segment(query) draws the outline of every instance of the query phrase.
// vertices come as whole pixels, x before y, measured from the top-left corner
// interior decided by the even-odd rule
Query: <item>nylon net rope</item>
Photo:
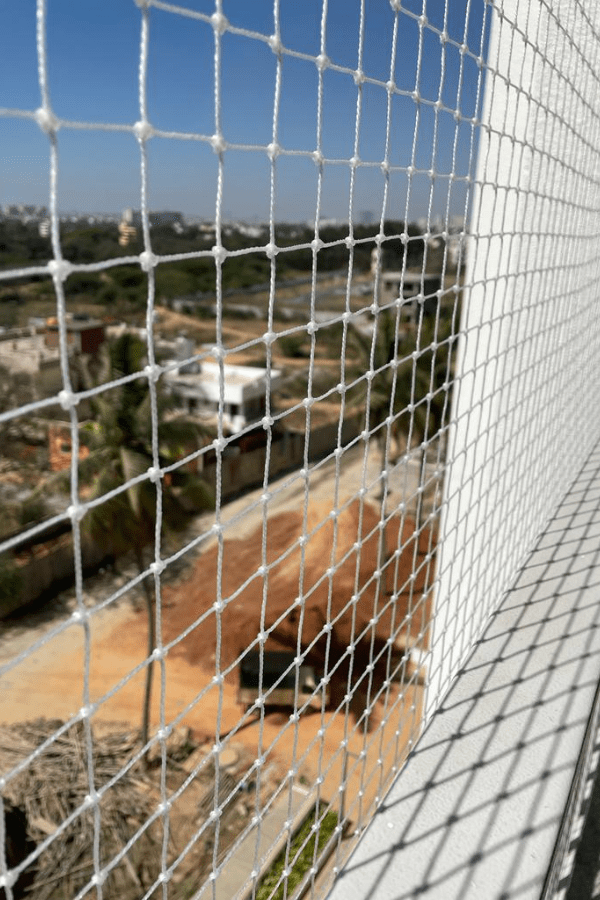
[[[138,119],[129,123],[69,120],[53,102],[49,19],[65,6],[38,0],[36,26],[39,107],[23,109],[16,99],[0,110],[0,125],[28,123],[46,136],[49,171],[48,260],[0,269],[0,295],[37,277],[52,287],[58,388],[0,406],[0,426],[7,435],[48,418],[68,434],[68,469],[51,483],[52,511],[15,529],[0,540],[4,592],[14,592],[31,567],[42,577],[41,547],[50,533],[66,543],[72,584],[60,609],[34,631],[7,623],[0,662],[0,684],[11,710],[27,690],[21,713],[0,717],[0,896],[75,897],[210,898],[324,896],[453,680],[546,518],[596,438],[597,390],[588,374],[598,353],[594,285],[598,283],[598,14],[590,3],[416,2],[354,3],[345,28],[346,53],[340,51],[341,3],[325,1],[306,10],[307,27],[316,37],[312,53],[287,35],[287,4],[275,0],[268,30],[252,5],[139,1]],[[138,150],[139,248],[85,263],[70,254],[61,198],[63,149],[70,137],[120,135]],[[202,92],[212,94],[212,121],[206,130],[161,129],[153,116],[154,48],[173,21],[185,28],[204,60]],[[151,210],[156,154],[162,152],[174,176],[182,146],[198,154],[194,177],[211,185],[215,209],[196,250],[158,252]],[[145,322],[108,334],[97,367],[76,366],[76,278],[97,277],[96,285],[130,266],[145,285]],[[193,338],[164,353],[168,303],[163,303],[161,275],[191,263],[211,266],[211,288],[177,307],[204,306],[209,315],[176,320]],[[252,59],[269,54],[271,127],[263,144],[234,86],[254,79]],[[237,191],[252,191],[256,158],[264,165],[257,244],[234,244],[228,206]],[[259,316],[244,319],[229,272],[268,259],[268,281],[256,293]],[[308,201],[301,177],[311,169],[310,240],[290,227],[289,197],[300,221]],[[332,186],[343,176],[345,233],[327,223]],[[117,556],[116,571],[91,577],[93,544]],[[153,673],[147,740],[140,725],[147,674]],[[8,331],[0,342],[1,365],[9,367],[8,342],[24,337]],[[575,407],[588,409],[577,438],[570,425]],[[288,124],[295,115],[311,120],[299,139]],[[300,287],[285,272],[309,261]],[[181,509],[187,528],[170,528],[173,508]],[[118,367],[107,346],[130,347]],[[331,137],[344,128],[347,153]]]

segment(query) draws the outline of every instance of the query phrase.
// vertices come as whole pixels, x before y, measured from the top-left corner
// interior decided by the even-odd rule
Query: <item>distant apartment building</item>
[[[139,210],[134,210],[130,208],[125,208],[122,213],[121,219],[118,225],[119,239],[119,245],[124,247],[127,246],[135,240],[141,227],[141,214]],[[177,211],[157,211],[148,213],[148,221],[150,226],[165,225],[170,225],[177,234],[181,234],[185,226],[185,221],[181,212]]]
[[[137,228],[134,224],[134,220],[138,225],[140,217],[139,213],[135,213],[130,207],[123,210],[121,219],[118,225],[119,236],[118,241],[120,246],[125,247],[135,240],[137,236]]]

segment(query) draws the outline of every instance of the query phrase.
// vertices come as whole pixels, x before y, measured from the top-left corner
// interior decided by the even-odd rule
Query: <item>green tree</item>
[[[97,394],[92,400],[93,418],[87,429],[86,439],[91,453],[80,465],[81,480],[91,484],[91,500],[98,499],[147,473],[151,467],[169,465],[185,454],[195,442],[198,447],[203,436],[198,427],[182,420],[164,418],[168,401],[157,383],[156,399],[158,416],[156,441],[158,460],[153,453],[151,398],[147,380],[142,377],[127,381],[108,393]],[[129,485],[126,489],[89,510],[83,521],[84,530],[94,539],[118,555],[133,550],[142,582],[148,620],[147,663],[142,715],[142,744],[148,741],[153,672],[152,656],[156,640],[154,583],[148,572],[146,548],[154,542],[156,533],[158,496],[160,490],[161,526],[164,532],[181,527],[192,513],[213,507],[213,496],[205,482],[197,475],[177,469],[160,479],[160,488],[148,478]],[[144,365],[145,345],[131,334],[125,334],[108,349],[99,381],[111,381],[139,373]]]
[[[366,334],[352,322],[348,340],[350,353],[353,357],[349,367],[350,375],[354,380],[349,399],[350,406],[365,408],[365,428],[374,435],[380,450],[383,470],[385,465],[388,434],[403,435],[409,445],[429,440],[443,427],[449,388],[445,387],[453,369],[453,349],[458,336],[452,334],[447,323],[432,317],[422,318],[416,331],[401,332],[395,311],[385,308],[376,316],[373,334]]]
[[[426,445],[443,427],[449,404],[449,390],[453,361],[452,350],[457,337],[451,334],[447,323],[421,315],[417,331],[401,332],[396,310],[382,309],[375,318],[373,333],[367,334],[352,323],[348,341],[350,354],[354,357],[349,366],[350,377],[355,379],[348,393],[348,402],[351,407],[364,409],[366,431],[373,435],[379,449],[381,470],[380,487],[380,502],[384,505],[388,487],[389,445],[392,436],[405,441],[408,449],[412,446],[420,446],[420,483],[425,476]],[[380,541],[378,569],[384,574],[385,543]]]

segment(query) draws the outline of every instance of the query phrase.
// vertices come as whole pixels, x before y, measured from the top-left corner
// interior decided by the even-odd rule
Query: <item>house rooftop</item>
[[[67,317],[66,326],[66,330],[70,332],[83,332],[92,329],[104,327],[104,323],[97,319],[87,318],[71,318]],[[58,321],[54,316],[46,320],[46,328],[51,331],[58,331],[59,328]]]
[[[224,364],[223,368],[225,381],[231,385],[246,386],[265,379],[267,372],[265,368]],[[168,376],[182,383],[193,385],[201,381],[205,384],[219,384],[220,374],[220,366],[215,363],[202,362],[199,373],[183,373],[169,372]],[[280,370],[270,369],[271,379],[279,378]]]

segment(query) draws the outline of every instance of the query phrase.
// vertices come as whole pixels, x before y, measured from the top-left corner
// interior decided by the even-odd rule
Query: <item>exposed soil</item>
[[[162,588],[162,640],[168,651],[154,666],[152,725],[164,722],[188,726],[208,758],[215,743],[243,748],[248,760],[265,760],[256,775],[272,784],[286,777],[311,785],[321,777],[320,796],[336,804],[345,772],[348,786],[343,801],[346,815],[355,825],[366,822],[403,756],[408,752],[420,729],[422,687],[413,676],[408,684],[391,674],[413,674],[402,662],[402,651],[409,640],[427,644],[430,609],[421,599],[426,580],[433,577],[426,532],[415,542],[413,521],[393,518],[386,528],[387,554],[398,552],[380,589],[373,575],[379,561],[379,510],[367,500],[349,500],[368,480],[359,450],[345,464],[335,504],[339,510],[335,527],[331,512],[334,502],[334,480],[329,467],[315,469],[310,478],[310,501],[304,518],[305,480],[285,478],[286,488],[270,485],[272,515],[262,523],[262,504],[250,515],[250,494],[222,508],[223,538],[203,542],[196,560],[181,571],[182,581]],[[83,622],[67,615],[76,610],[72,601],[66,605],[62,619],[40,622],[36,631],[12,630],[0,651],[0,661],[11,666],[0,679],[3,700],[0,717],[7,724],[43,716],[68,720],[85,707],[91,707],[94,727],[138,729],[145,671],[147,624],[144,612],[131,606],[139,588],[101,610],[98,602],[117,586],[106,572],[107,585],[94,581]],[[265,649],[304,649],[316,670],[332,672],[329,705],[291,718],[289,708],[266,707],[260,714],[245,713],[237,701],[237,659],[261,632],[266,633]],[[350,642],[354,646],[352,668],[345,650]],[[396,584],[399,594],[395,604],[387,593]],[[384,643],[392,632],[396,638],[396,647]],[[294,603],[297,596],[304,597],[304,609]],[[380,659],[368,670],[370,658]],[[220,557],[222,578],[217,581]]]
[[[312,776],[322,764],[320,753],[339,755],[344,733],[361,750],[368,735],[395,703],[394,721],[402,708],[412,709],[406,731],[415,725],[414,701],[421,688],[388,686],[368,719],[362,712],[384,680],[388,661],[397,662],[399,655],[383,645],[394,623],[398,647],[419,633],[427,634],[428,607],[417,604],[414,617],[408,618],[412,596],[418,599],[428,566],[421,566],[413,596],[407,588],[395,604],[379,596],[372,574],[377,566],[377,513],[372,506],[355,501],[338,515],[335,554],[330,503],[312,502],[308,509],[304,550],[296,545],[302,533],[302,512],[284,512],[268,520],[264,558],[262,527],[242,539],[218,542],[199,556],[191,579],[163,592],[163,640],[174,643],[162,663],[157,665],[154,694],[154,721],[159,724],[161,704],[166,722],[179,716],[202,740],[233,732],[254,751],[271,747],[284,766],[302,758],[300,768]],[[45,715],[67,719],[89,703],[99,703],[94,718],[136,724],[140,718],[143,671],[132,676],[131,671],[145,660],[146,616],[123,603],[119,608],[90,613],[88,638],[82,624],[67,620],[60,631],[31,654],[3,677],[2,719],[7,723]],[[299,631],[304,648],[310,645],[309,660],[322,670],[327,655],[329,671],[339,663],[330,685],[331,707],[290,724],[289,711],[268,710],[260,720],[249,716],[240,723],[241,710],[237,702],[235,661],[261,631],[271,631],[266,649],[296,648]],[[415,551],[411,523],[406,523],[398,566],[398,585],[405,583],[412,570]],[[349,675],[345,649],[350,641],[356,642],[351,680],[355,693],[349,708],[343,701]],[[304,614],[293,603],[298,594],[301,553],[305,559],[302,593],[307,598]],[[398,521],[391,522],[387,530],[388,553],[398,545]],[[220,646],[216,650],[217,616],[213,606],[216,596],[228,601],[219,615]],[[373,672],[365,675],[371,644],[381,659]],[[217,651],[222,671],[230,670],[223,684],[214,679]],[[221,553],[223,577],[217,595],[217,562]],[[375,611],[387,605],[374,629],[369,623]],[[327,620],[334,623],[329,636],[318,636]],[[266,558],[268,581],[256,571]],[[330,578],[324,574],[334,559],[339,565]],[[425,536],[416,554],[423,559]],[[315,743],[315,735],[325,726],[325,731]]]
[[[330,686],[335,706],[347,691],[348,646],[354,644],[354,671],[363,673],[372,652],[378,655],[390,635],[394,635],[396,655],[417,642],[422,648],[427,640],[429,604],[420,601],[426,579],[431,574],[423,563],[428,547],[429,533],[422,531],[417,545],[412,520],[406,520],[400,536],[400,519],[394,518],[386,528],[387,558],[399,547],[399,560],[389,565],[380,588],[373,574],[378,568],[380,515],[372,505],[355,500],[340,512],[334,525],[330,503],[319,501],[309,503],[305,524],[302,511],[279,513],[242,540],[231,539],[215,545],[201,556],[188,583],[163,593],[166,604],[163,622],[165,642],[170,642],[192,629],[174,648],[174,653],[205,669],[211,676],[227,670],[230,682],[238,681],[234,664],[252,643],[258,648],[258,634],[267,635],[265,650],[308,650],[307,661],[322,671],[340,664]],[[394,584],[402,591],[395,603],[390,596]],[[409,580],[415,564],[421,566],[414,584]],[[223,602],[223,610],[215,611],[215,600]],[[222,576],[218,582],[220,560]],[[384,653],[383,668],[388,660]],[[295,602],[301,596],[302,606]]]

